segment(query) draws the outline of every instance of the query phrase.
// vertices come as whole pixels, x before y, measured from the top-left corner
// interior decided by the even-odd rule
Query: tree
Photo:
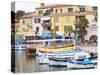
[[[25,11],[19,10],[16,12],[16,18],[19,23],[19,18],[22,17],[25,13]]]
[[[28,24],[27,23],[27,27],[29,31],[32,31],[32,25]]]
[[[98,17],[97,18],[97,13],[96,11],[96,15],[94,19],[97,23]]]
[[[67,33],[69,34],[69,38],[71,39],[71,34],[73,31],[73,30],[72,26],[68,26],[66,32]]]
[[[84,17],[79,17],[79,22],[80,23],[76,24],[76,30],[78,28],[79,29],[78,34],[82,43],[84,42],[83,38],[85,34],[86,36],[87,32],[86,28],[88,27],[88,23],[89,23],[87,19]]]
[[[15,23],[15,14],[17,14],[13,11],[11,11],[11,23]]]

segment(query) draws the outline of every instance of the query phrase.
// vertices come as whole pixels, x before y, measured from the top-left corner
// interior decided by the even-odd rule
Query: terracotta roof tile
[[[34,16],[36,16],[36,12],[27,12],[29,13],[25,13],[22,17],[19,18],[21,19],[32,18]]]
[[[38,7],[35,9],[40,9],[49,8],[60,7],[64,7],[68,5],[65,4],[55,4],[51,5],[46,5]]]
[[[76,12],[64,13],[57,13],[51,15],[53,16],[77,16],[88,15],[92,15],[96,16],[96,12],[92,11],[88,11],[90,12],[86,12],[80,13],[81,12]]]

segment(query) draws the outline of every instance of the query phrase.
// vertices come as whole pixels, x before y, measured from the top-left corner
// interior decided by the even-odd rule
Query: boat
[[[20,50],[24,50],[26,48],[25,45],[15,45],[15,49],[18,50],[16,49]]]
[[[24,44],[16,42],[16,43],[11,45],[12,49],[16,50],[17,51],[21,51],[27,48],[26,47]]]
[[[49,59],[47,55],[45,55],[47,54],[41,51],[38,51],[36,52],[37,56],[37,62],[40,64],[48,64],[49,63]]]
[[[71,69],[86,69],[95,68],[97,63],[98,62],[95,62],[89,59],[85,59],[82,61],[75,61],[71,60],[73,61],[68,61],[67,63],[67,67]]]
[[[68,59],[67,66],[69,68],[73,68],[71,69],[75,68],[80,69],[91,68],[95,68],[97,63],[96,61],[90,59],[91,57],[90,53],[83,50],[79,48],[77,48],[73,51],[75,52],[73,56],[69,61]]]
[[[67,58],[49,58],[49,66],[58,67],[67,67]]]
[[[74,49],[71,49],[67,51],[56,51],[48,52],[47,55],[49,57],[53,57],[58,58],[56,57],[63,58],[68,58],[72,57],[74,53],[73,50]]]
[[[42,51],[49,51],[47,52],[54,51],[65,51],[71,49],[69,48],[74,48],[73,42],[72,44],[66,44],[63,42],[68,41],[70,40],[68,39],[47,39],[45,40],[27,40],[26,43],[26,47],[29,48],[29,47],[34,48],[34,47]],[[60,42],[58,46],[57,41],[61,41]],[[53,44],[55,41],[55,45]],[[62,43],[63,43],[63,44],[62,45]],[[56,46],[56,44],[57,44],[57,45]]]
[[[44,56],[37,56],[37,60],[38,64],[48,64],[49,62],[49,61],[48,57]]]

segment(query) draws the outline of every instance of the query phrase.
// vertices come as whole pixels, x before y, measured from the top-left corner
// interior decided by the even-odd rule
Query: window
[[[96,24],[92,24],[92,28],[94,31],[97,27],[96,26]]]
[[[80,12],[85,12],[85,8],[84,7],[80,7]]]
[[[43,23],[50,23],[50,20],[44,20]]]
[[[34,23],[36,23],[36,19],[34,19]]]
[[[51,27],[47,27],[47,30],[50,31],[51,29]]]
[[[42,14],[42,11],[38,11],[39,14]]]
[[[70,21],[70,16],[68,16],[66,17],[68,24]]]
[[[38,18],[38,23],[40,23],[40,18]]]
[[[51,8],[51,12],[53,12],[53,8]]]
[[[55,31],[59,31],[59,27],[57,26],[55,26]]]
[[[40,23],[40,18],[35,18],[34,23]]]
[[[57,13],[61,13],[62,11],[62,9],[56,9],[55,12]]]
[[[76,16],[75,19],[75,23],[78,23],[79,21],[79,16]]]
[[[55,18],[55,22],[57,23],[59,19],[59,17],[57,15]]]
[[[39,27],[36,27],[36,32],[39,32]]]
[[[68,8],[68,12],[73,12],[73,8]]]
[[[58,10],[58,9],[56,9],[55,11],[57,14]]]
[[[32,20],[30,20],[31,25],[32,24]]]
[[[51,14],[52,11],[50,10],[46,10],[46,11],[43,15],[43,16],[47,16]]]
[[[60,12],[62,12],[62,9],[60,9]]]
[[[25,20],[23,20],[23,24],[25,24]]]
[[[68,31],[67,30],[67,26],[64,26],[64,32]]]
[[[93,10],[96,11],[97,11],[97,7],[93,7]]]

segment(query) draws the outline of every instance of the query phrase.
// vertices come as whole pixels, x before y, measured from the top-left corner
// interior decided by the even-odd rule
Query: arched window
[[[92,35],[89,39],[90,43],[91,42],[97,43],[97,35]]]

